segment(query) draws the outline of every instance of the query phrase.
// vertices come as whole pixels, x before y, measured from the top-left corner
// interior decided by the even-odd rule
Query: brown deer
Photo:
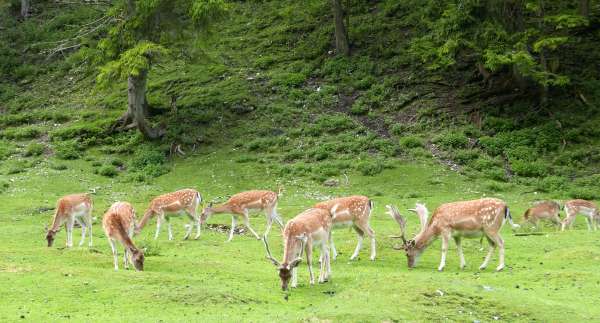
[[[526,210],[523,216],[523,222],[531,223],[536,229],[540,220],[546,220],[550,221],[559,227],[561,226],[561,220],[559,216],[560,210],[560,206],[557,202],[553,201],[540,201],[535,203],[532,207]]]
[[[168,235],[168,239],[173,240],[172,228],[171,227],[170,217],[174,215],[187,215],[191,221],[186,227],[186,233],[183,239],[188,239],[195,224],[197,229],[197,233],[194,238],[198,239],[201,232],[201,227],[200,218],[198,214],[198,207],[202,200],[200,193],[193,189],[185,189],[161,195],[153,199],[144,214],[139,224],[134,230],[137,235],[147,223],[152,216],[157,215],[157,226],[154,239],[157,239],[163,222],[167,221]]]
[[[504,267],[504,242],[499,233],[505,219],[508,219],[513,227],[518,226],[512,222],[509,209],[503,200],[492,198],[482,198],[484,199],[443,204],[436,209],[424,229],[412,239],[407,241],[405,237],[406,221],[400,214],[396,208],[388,205],[388,213],[399,223],[401,230],[401,237],[403,241],[403,248],[407,254],[408,268],[414,268],[420,255],[439,235],[442,239],[442,252],[440,264],[437,270],[442,271],[445,266],[448,247],[450,238],[453,237],[456,243],[460,261],[461,270],[466,266],[461,243],[462,237],[477,237],[482,234],[487,238],[489,245],[489,251],[479,269],[482,270],[486,268],[496,247],[499,247],[499,264],[496,270],[500,272]]]
[[[330,232],[332,224],[332,220],[329,212],[318,208],[311,208],[298,215],[287,223],[284,229],[283,237],[284,241],[284,253],[282,262],[280,262],[273,257],[270,251],[266,235],[263,239],[267,254],[267,258],[278,268],[281,281],[282,290],[287,290],[290,279],[292,288],[297,287],[297,267],[302,259],[302,252],[306,251],[306,259],[310,277],[310,284],[314,285],[314,278],[312,268],[312,251],[314,246],[319,246],[321,250],[322,259],[320,267],[320,272],[318,282],[323,283],[329,280],[331,270],[330,266],[329,243]]]
[[[266,190],[252,190],[239,193],[231,196],[227,202],[218,206],[213,206],[211,202],[209,206],[203,209],[201,217],[201,223],[205,223],[209,216],[214,214],[227,213],[232,214],[232,222],[228,242],[232,240],[238,216],[241,216],[245,225],[252,234],[259,240],[262,238],[254,231],[249,222],[249,210],[264,210],[266,214],[266,218],[267,224],[264,236],[267,236],[270,231],[273,220],[283,229],[283,222],[277,213],[278,193]]]
[[[595,203],[590,201],[579,199],[569,200],[564,204],[564,208],[566,215],[565,219],[561,222],[561,230],[564,231],[567,226],[571,227],[575,219],[576,215],[580,214],[586,217],[586,222],[589,230],[596,230],[597,223],[600,219],[600,211]]]
[[[109,208],[105,214],[102,222],[104,231],[111,247],[114,260],[114,268],[118,271],[118,259],[116,245],[117,240],[124,246],[124,268],[129,269],[129,261],[133,263],[135,269],[139,271],[143,271],[144,259],[144,255],[143,251],[137,248],[131,239],[133,235],[135,226],[135,211],[131,204],[124,202],[116,202]]]
[[[370,259],[375,261],[376,253],[376,246],[375,233],[371,228],[369,222],[373,206],[372,200],[365,196],[348,196],[318,203],[313,206],[316,208],[320,208],[330,212],[334,226],[348,225],[352,225],[358,236],[358,241],[354,252],[350,258],[352,260],[357,258],[362,247],[363,238],[365,234],[370,238],[371,244],[371,250]],[[337,257],[337,251],[335,247],[332,234],[330,241],[330,245],[334,261]]]
[[[61,198],[57,202],[53,222],[51,228],[47,230],[46,240],[50,248],[53,244],[56,234],[60,229],[61,226],[64,222],[67,236],[66,247],[73,247],[73,238],[72,236],[74,223],[76,222],[81,225],[82,235],[78,246],[82,246],[85,240],[86,233],[89,228],[89,246],[93,246],[92,235],[92,218],[91,214],[93,205],[91,198],[88,194],[83,193],[81,194],[77,194],[67,195]]]

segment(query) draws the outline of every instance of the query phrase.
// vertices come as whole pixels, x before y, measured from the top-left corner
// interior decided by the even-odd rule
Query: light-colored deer
[[[586,222],[589,230],[596,230],[597,223],[600,219],[600,211],[595,203],[590,201],[579,199],[565,201],[564,208],[566,215],[565,219],[561,222],[561,230],[564,231],[567,226],[571,227],[575,219],[576,215],[580,214],[586,217]]]
[[[281,281],[281,286],[284,291],[287,290],[290,279],[292,288],[297,287],[297,267],[302,259],[302,255],[303,249],[306,253],[306,259],[310,277],[310,284],[314,285],[314,278],[312,268],[312,253],[313,247],[320,246],[322,257],[318,282],[323,283],[329,280],[331,270],[330,266],[329,243],[330,232],[332,224],[332,220],[329,212],[325,210],[317,208],[311,208],[298,215],[287,223],[284,229],[283,237],[284,241],[284,253],[282,262],[280,262],[273,257],[270,251],[266,235],[263,239],[267,254],[267,258],[278,268]]]
[[[203,209],[201,217],[201,223],[205,223],[210,215],[224,213],[232,214],[232,222],[228,242],[232,240],[238,217],[241,216],[244,224],[255,237],[260,240],[261,238],[253,229],[250,225],[249,220],[249,210],[264,210],[266,214],[266,218],[267,224],[264,236],[267,236],[274,220],[282,229],[284,225],[282,220],[277,213],[278,193],[266,190],[252,190],[239,193],[231,196],[227,202],[218,206],[213,206],[211,202],[209,206]]]
[[[180,216],[185,214],[189,217],[190,223],[186,225],[186,233],[183,239],[188,239],[195,224],[197,229],[197,233],[194,238],[198,239],[201,232],[200,216],[198,214],[198,207],[202,200],[200,193],[193,189],[185,189],[161,195],[153,199],[144,214],[139,224],[135,230],[135,234],[139,234],[141,230],[147,223],[152,216],[157,215],[157,225],[154,239],[158,238],[162,224],[166,221],[168,230],[168,239],[173,240],[172,228],[171,226],[170,217],[174,215]]]
[[[489,245],[489,251],[480,267],[480,271],[486,268],[496,247],[499,247],[499,264],[496,270],[500,272],[504,267],[504,242],[499,233],[505,219],[508,219],[513,227],[518,227],[513,221],[506,203],[500,199],[490,198],[443,204],[436,209],[427,223],[413,239],[407,241],[405,237],[406,221],[400,214],[396,207],[387,205],[388,213],[399,223],[401,230],[401,237],[403,241],[403,248],[406,252],[409,268],[414,268],[420,255],[439,235],[442,239],[442,252],[440,264],[437,270],[442,271],[445,266],[448,247],[450,238],[453,237],[457,245],[461,269],[466,266],[461,243],[462,238],[478,237],[482,234],[487,238]]]
[[[358,241],[354,252],[350,258],[352,260],[357,258],[362,247],[363,238],[365,234],[370,238],[371,244],[371,250],[370,259],[374,260],[376,256],[376,245],[375,234],[370,226],[369,222],[373,206],[372,200],[365,196],[348,196],[318,203],[313,207],[327,210],[331,214],[334,226],[343,225],[352,225],[358,236]],[[330,245],[334,260],[338,257],[332,235],[330,239]]]
[[[114,260],[114,269],[118,271],[118,259],[116,241],[120,242],[124,248],[124,267],[128,270],[130,261],[133,264],[135,269],[139,271],[143,271],[144,261],[144,255],[143,251],[137,248],[131,239],[135,228],[135,211],[131,204],[124,202],[116,202],[108,209],[103,218],[102,222],[104,231],[111,247]]]
[[[86,234],[89,230],[89,246],[93,246],[92,233],[92,217],[91,215],[93,206],[91,197],[87,194],[84,193],[78,194],[67,195],[61,198],[57,202],[52,224],[50,229],[47,230],[46,238],[48,243],[48,247],[52,247],[56,234],[60,229],[61,226],[64,222],[67,236],[66,247],[73,247],[73,228],[75,221],[81,226],[82,234],[79,246],[82,246],[84,242]]]
[[[561,226],[561,220],[559,216],[560,210],[560,206],[557,202],[553,201],[540,201],[535,203],[532,207],[526,210],[523,216],[523,221],[531,223],[536,229],[540,220],[546,220],[550,221],[559,227]]]

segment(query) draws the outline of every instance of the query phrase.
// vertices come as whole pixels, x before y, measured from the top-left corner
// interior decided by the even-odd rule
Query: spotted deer
[[[561,230],[564,231],[567,226],[571,227],[577,215],[580,214],[586,217],[586,222],[589,230],[596,230],[597,223],[600,219],[600,211],[595,203],[590,201],[579,199],[565,201],[564,208],[566,215],[565,219],[561,223]]]
[[[139,271],[143,271],[144,259],[144,255],[143,251],[137,248],[131,239],[133,235],[135,226],[135,211],[131,204],[124,202],[116,202],[108,209],[103,218],[102,225],[111,247],[114,261],[114,269],[118,271],[118,258],[116,244],[117,240],[124,246],[124,267],[128,270],[130,261],[133,264],[135,269]]]
[[[536,229],[540,220],[546,220],[550,221],[559,227],[561,226],[561,220],[559,216],[560,210],[560,206],[557,202],[553,201],[538,201],[533,206],[526,210],[523,216],[523,222],[527,222],[532,224]]]
[[[297,287],[297,267],[302,260],[302,252],[305,251],[307,264],[310,277],[310,284],[314,285],[314,278],[312,268],[312,255],[313,247],[320,247],[322,257],[318,282],[323,283],[329,280],[331,271],[330,265],[329,242],[328,244],[332,223],[332,219],[328,211],[318,208],[311,208],[301,213],[291,220],[287,222],[283,232],[284,246],[283,260],[280,262],[273,257],[270,251],[266,235],[263,239],[267,254],[267,258],[278,268],[282,290],[287,290],[291,278],[291,288]]]
[[[52,247],[56,234],[64,222],[67,236],[66,247],[73,247],[73,236],[72,238],[74,223],[76,222],[81,225],[82,235],[78,246],[82,246],[85,240],[86,232],[89,236],[89,246],[93,246],[92,231],[92,217],[91,215],[93,206],[91,197],[87,194],[84,193],[80,194],[75,194],[67,195],[59,199],[57,202],[52,224],[46,235],[47,242],[48,247]]]
[[[157,215],[157,225],[154,239],[158,238],[162,224],[166,221],[168,230],[168,239],[173,240],[172,228],[171,227],[170,217],[174,215],[186,215],[190,218],[190,223],[186,225],[186,231],[184,239],[188,239],[193,229],[196,224],[197,232],[194,239],[199,239],[201,232],[201,227],[200,218],[198,214],[198,207],[202,200],[200,193],[193,189],[185,189],[161,195],[153,199],[150,203],[139,224],[135,229],[135,234],[139,234],[142,229],[153,216]]]
[[[409,268],[414,268],[421,254],[439,235],[442,239],[442,252],[440,264],[437,270],[442,271],[445,266],[448,247],[450,238],[453,237],[456,243],[460,261],[461,270],[466,266],[461,243],[462,237],[477,237],[483,234],[487,238],[489,245],[489,251],[479,269],[482,270],[486,268],[496,247],[499,247],[499,264],[496,270],[500,271],[505,267],[504,256],[504,242],[499,233],[506,218],[513,227],[517,226],[513,221],[506,203],[500,199],[490,198],[485,198],[477,200],[466,201],[443,204],[436,209],[424,228],[412,239],[407,241],[405,237],[406,227],[406,220],[400,214],[397,208],[387,205],[388,212],[399,224],[401,231],[401,237],[406,254]]]
[[[375,261],[376,253],[376,245],[375,234],[370,226],[369,222],[374,203],[366,196],[348,196],[318,203],[313,206],[316,208],[320,208],[330,212],[334,226],[352,225],[358,236],[358,241],[354,252],[350,258],[352,260],[357,258],[362,247],[363,238],[365,234],[370,238],[371,244],[371,250],[370,259]],[[330,245],[334,261],[337,257],[337,251],[335,247],[332,234],[330,238]]]
[[[201,223],[205,223],[209,216],[216,214],[227,213],[232,215],[232,222],[228,242],[232,240],[238,217],[241,216],[244,224],[253,235],[260,241],[261,238],[250,225],[249,220],[249,210],[264,210],[266,214],[266,219],[267,225],[263,236],[267,236],[270,231],[273,220],[283,229],[283,222],[277,212],[278,193],[266,190],[252,190],[239,193],[231,196],[227,202],[218,206],[213,206],[211,202],[209,206],[203,209],[201,217]]]

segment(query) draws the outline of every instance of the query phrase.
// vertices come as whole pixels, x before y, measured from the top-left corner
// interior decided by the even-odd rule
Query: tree
[[[179,36],[178,32],[192,25],[196,27],[207,27],[209,23],[223,16],[227,9],[226,5],[223,0],[126,0],[117,3],[111,12],[119,23],[110,30],[107,36],[99,44],[99,48],[103,51],[108,63],[101,68],[97,79],[100,86],[107,86],[110,80],[127,79],[127,86],[128,103],[127,110],[115,126],[122,128],[137,127],[146,138],[155,139],[164,135],[165,129],[153,127],[147,119],[149,107],[146,97],[147,86],[147,79],[154,63],[161,59],[168,57],[169,52],[166,47],[171,41]]]
[[[589,19],[590,11],[590,0],[580,0],[579,5],[579,14],[588,19]]]
[[[350,55],[349,41],[348,38],[347,26],[344,25],[344,11],[340,0],[332,0],[332,5],[334,20],[335,30],[335,34],[336,52],[339,54],[346,55],[346,56]]]
[[[30,16],[30,0],[21,0],[21,17],[25,18]]]

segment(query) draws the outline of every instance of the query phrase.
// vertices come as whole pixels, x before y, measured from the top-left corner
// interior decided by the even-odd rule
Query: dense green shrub
[[[515,174],[526,177],[539,177],[549,175],[550,168],[549,165],[544,162],[540,161],[532,161],[512,160],[511,163],[511,167]]]
[[[596,200],[600,199],[600,193],[598,190],[592,189],[585,187],[576,187],[572,189],[571,189],[568,195],[572,198],[590,200]]]
[[[390,131],[393,135],[398,136],[406,135],[405,134],[409,128],[407,125],[399,123],[398,123],[391,125]]]
[[[44,145],[40,143],[32,142],[26,146],[24,153],[25,156],[38,156],[42,154],[43,154],[45,147]]]
[[[4,180],[0,180],[0,194],[5,192],[6,191],[7,191],[10,186],[10,184],[9,182]]]
[[[320,136],[327,133],[332,134],[336,134],[348,130],[355,128],[356,126],[354,122],[351,118],[346,115],[342,114],[333,114],[331,115],[324,115],[319,117],[313,125],[309,127],[306,131],[309,135],[316,136]]]
[[[31,139],[39,137],[42,133],[41,129],[36,126],[24,126],[26,127],[10,128],[2,131],[1,136],[7,139]]]
[[[52,163],[48,166],[52,169],[62,171],[62,170],[66,170],[68,168],[65,164],[57,163]]]
[[[112,165],[102,165],[98,170],[98,174],[108,177],[115,177],[117,174],[118,176],[118,171],[116,167]]]
[[[468,137],[461,131],[448,131],[437,136],[433,138],[433,142],[437,144],[441,147],[447,149],[466,148],[469,143]]]
[[[147,144],[138,147],[135,152],[130,164],[129,171],[142,173],[151,177],[157,177],[169,172],[169,167],[165,164],[167,160],[165,152],[158,147]]]
[[[67,160],[80,158],[82,154],[82,149],[79,144],[76,140],[69,140],[65,141],[59,142],[54,143],[54,149],[55,153],[58,158]]]
[[[543,192],[554,192],[561,191],[567,188],[568,184],[568,180],[566,178],[559,176],[548,176],[539,180],[537,184],[535,185],[537,190]]]
[[[421,147],[425,146],[424,145],[423,140],[420,138],[416,136],[405,136],[401,138],[400,137],[399,143],[401,147],[409,149]]]
[[[477,150],[471,149],[457,149],[459,150],[452,151],[451,156],[454,161],[462,165],[464,165],[468,164],[477,159],[481,154],[482,153]]]
[[[378,161],[364,161],[357,164],[357,170],[361,172],[362,175],[369,176],[373,176],[378,174],[382,172],[384,168],[384,164]]]
[[[0,140],[0,160],[2,160],[9,157],[15,153],[16,149],[15,145],[8,141],[2,140]]]

